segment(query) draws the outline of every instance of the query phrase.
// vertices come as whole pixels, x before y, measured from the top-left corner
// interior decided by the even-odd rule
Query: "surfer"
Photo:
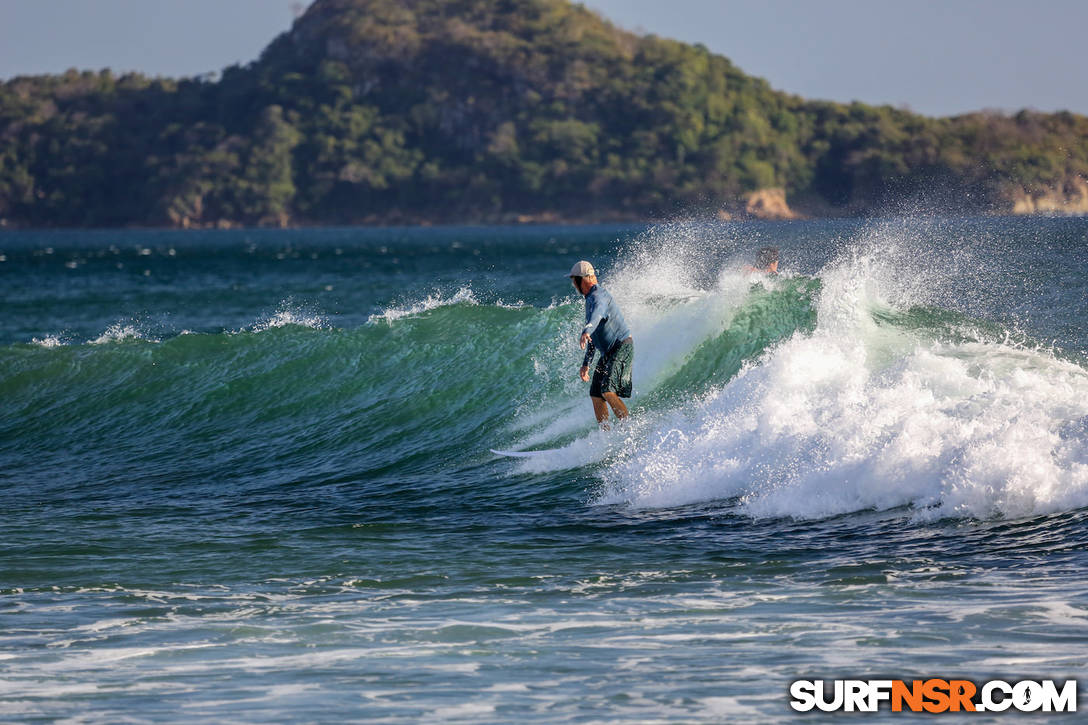
[[[773,276],[778,274],[779,252],[778,247],[768,246],[760,249],[757,256],[754,266],[747,267],[748,273],[760,273]]]
[[[618,306],[609,292],[599,286],[594,268],[588,261],[580,261],[573,266],[568,275],[577,291],[585,297],[585,325],[582,329],[579,340],[580,347],[586,350],[579,375],[584,382],[590,382],[589,366],[596,351],[601,354],[593,375],[589,391],[596,419],[602,429],[609,429],[609,405],[618,420],[629,416],[622,398],[630,398],[632,391],[633,340]]]

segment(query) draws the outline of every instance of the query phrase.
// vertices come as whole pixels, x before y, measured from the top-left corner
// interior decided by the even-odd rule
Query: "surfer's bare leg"
[[[608,407],[604,399],[596,396],[591,396],[595,417],[600,427],[607,429],[609,416]]]
[[[629,412],[621,398],[615,392],[608,392],[603,393],[604,399],[611,407],[617,418],[618,419],[622,419],[628,416]],[[600,417],[598,414],[598,421],[600,421]]]

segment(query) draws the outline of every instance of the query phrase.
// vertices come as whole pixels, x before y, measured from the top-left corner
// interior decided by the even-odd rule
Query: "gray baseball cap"
[[[567,276],[570,277],[583,277],[596,276],[594,268],[588,261],[583,260],[574,264]]]

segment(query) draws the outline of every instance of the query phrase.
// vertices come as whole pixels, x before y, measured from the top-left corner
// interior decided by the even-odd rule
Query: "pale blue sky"
[[[945,115],[984,108],[1088,111],[1088,76],[1083,37],[1088,24],[1088,0],[827,0],[588,0],[584,3],[623,27],[702,44],[729,57],[744,71],[766,78],[774,87],[811,98],[903,105],[929,115]],[[193,75],[252,60],[276,34],[288,28],[293,17],[292,0],[0,0],[0,78],[76,68],[134,70],[160,75]]]

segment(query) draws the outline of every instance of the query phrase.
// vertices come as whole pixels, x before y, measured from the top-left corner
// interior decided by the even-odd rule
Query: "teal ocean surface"
[[[7,231],[0,238],[0,719],[9,722],[269,721],[770,721],[788,718],[791,680],[847,677],[1082,678],[1088,671],[1088,219],[922,219],[660,226],[209,231]],[[633,417],[608,433],[594,427],[576,341],[584,307],[563,274],[581,258],[592,260],[622,308],[635,338]],[[782,274],[771,279],[743,271],[756,249],[780,246]],[[530,459],[497,458],[488,449],[559,449]]]

